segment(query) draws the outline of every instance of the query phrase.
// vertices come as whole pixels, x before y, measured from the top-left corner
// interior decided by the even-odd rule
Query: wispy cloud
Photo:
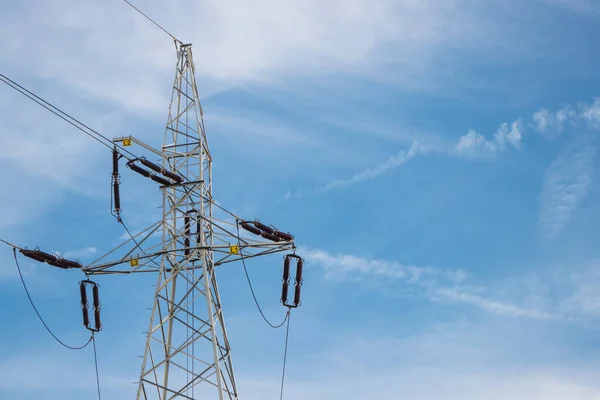
[[[521,148],[523,125],[518,119],[511,124],[503,123],[496,132],[493,139],[488,139],[474,130],[469,130],[467,134],[460,137],[452,149],[448,149],[414,142],[407,150],[402,150],[396,155],[390,158],[386,162],[375,167],[367,169],[354,175],[350,178],[335,180],[321,186],[309,189],[293,191],[288,190],[279,202],[283,202],[292,198],[323,194],[333,190],[345,189],[365,181],[377,178],[395,169],[420,156],[432,153],[449,155],[467,159],[487,158],[492,157],[511,147],[517,149]]]
[[[474,130],[471,130],[465,135],[460,138],[454,149],[458,156],[469,158],[477,158],[493,156],[503,151],[508,147],[521,148],[522,132],[523,128],[521,120],[517,120],[510,125],[503,123],[497,131],[492,140],[486,139],[485,137]]]
[[[586,196],[592,182],[593,168],[593,163],[596,153],[596,149],[584,141],[578,141],[567,146],[549,167],[546,172],[542,191],[539,197],[540,207],[538,218],[538,226],[540,234],[546,238],[555,238],[565,228],[571,219],[574,211]]]
[[[441,280],[452,283],[459,283],[466,279],[466,273],[461,270],[442,270],[427,266],[406,265],[395,261],[390,261],[378,259],[371,259],[348,254],[332,254],[324,250],[306,248],[302,248],[301,252],[308,262],[323,266],[326,276],[330,279],[339,279],[344,280],[363,279],[370,276],[374,278],[383,278],[403,281],[407,283],[426,284]]]
[[[456,303],[465,303],[494,314],[545,320],[562,318],[558,312],[554,313],[541,309],[524,307],[509,301],[496,299],[493,295],[493,290],[468,284],[468,276],[466,272],[460,269],[452,270],[448,269],[444,270],[429,266],[422,266],[408,265],[395,261],[377,259],[361,257],[349,254],[332,254],[324,250],[303,248],[301,252],[306,259],[308,266],[312,264],[319,265],[324,269],[326,278],[330,279],[367,282],[368,281],[382,280],[388,284],[400,283],[421,287],[421,295],[432,301],[452,301]]]
[[[66,251],[62,256],[68,259],[84,259],[92,256],[96,254],[98,251],[96,247],[89,246],[79,249],[72,250]]]
[[[433,292],[433,299],[438,296],[455,301],[473,305],[479,308],[492,313],[502,315],[507,315],[521,317],[525,317],[537,319],[555,319],[559,318],[559,314],[552,314],[542,310],[526,308],[510,303],[493,300],[472,292],[468,289],[455,287],[453,288],[446,288],[438,289]]]
[[[593,129],[600,129],[600,98],[596,98],[590,103],[581,102],[577,106],[569,105],[565,105],[554,112],[546,108],[542,108],[533,115],[533,125],[538,132],[551,138],[562,134],[567,127],[586,126]]]

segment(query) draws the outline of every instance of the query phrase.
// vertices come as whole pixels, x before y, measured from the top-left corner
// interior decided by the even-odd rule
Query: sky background
[[[292,314],[285,399],[600,399],[600,252],[595,239],[600,232],[599,184],[600,78],[597,39],[600,34],[600,3],[590,0],[477,1],[473,0],[307,0],[303,1],[153,0],[135,3],[183,41],[193,43],[198,84],[213,158],[214,196],[223,206],[250,219],[259,218],[294,234],[306,263],[302,306]],[[162,143],[176,59],[172,40],[120,0],[4,1],[0,18],[0,71],[109,137],[131,134],[157,147]],[[4,85],[0,89],[0,238],[28,247],[61,252],[87,263],[122,240],[123,230],[110,215],[110,153],[89,138]],[[44,330],[27,301],[9,247],[0,247],[0,399],[96,399],[92,349],[74,353],[59,346]],[[96,277],[101,289],[104,330],[97,335],[100,377],[104,399],[134,398],[153,293],[154,276]],[[268,399],[278,397],[285,331],[266,327],[254,305],[240,264],[221,266],[218,277],[241,399]],[[21,258],[25,278],[42,315],[61,339],[76,346],[89,337],[81,324],[77,283],[84,274],[59,270]],[[140,230],[159,218],[160,195],[157,186],[125,170],[122,174],[123,217],[132,230]],[[265,314],[276,321],[286,312],[279,303],[281,259],[277,256],[247,262]]]

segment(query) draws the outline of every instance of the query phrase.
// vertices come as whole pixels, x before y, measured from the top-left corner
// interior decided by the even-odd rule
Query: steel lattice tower
[[[162,188],[163,204],[163,253],[152,312],[137,395],[138,399],[154,398],[165,399],[177,397],[194,399],[196,394],[196,386],[203,382],[213,385],[218,392],[218,399],[237,399],[237,391],[215,273],[213,255],[211,248],[213,244],[212,209],[212,161],[206,138],[202,110],[196,86],[191,45],[177,44],[177,66],[163,146],[163,168],[187,178],[181,185]],[[196,249],[190,248],[193,241]]]
[[[79,268],[89,277],[82,283],[82,305],[85,327],[97,333],[101,328],[98,286],[89,280],[92,275],[149,273],[157,273],[158,277],[137,391],[137,400],[198,399],[237,399],[238,395],[216,276],[216,267],[237,261],[296,249],[293,236],[256,221],[244,220],[216,203],[212,195],[212,159],[208,145],[195,77],[191,45],[175,41],[177,56],[176,71],[163,145],[159,150],[131,136],[114,138],[112,185],[114,205],[113,214],[129,233],[130,238],[88,265],[36,250],[19,249],[24,256],[64,269]],[[124,157],[131,170],[159,184],[162,195],[162,215],[160,220],[133,237],[121,217],[119,190],[120,179],[119,162]],[[302,269],[300,256],[289,253],[284,262],[282,303],[289,308],[297,307],[299,303]],[[290,257],[299,260],[296,271],[294,302],[288,303],[287,296],[290,277]],[[88,302],[84,294],[86,282],[94,286],[93,305],[95,328],[89,326]],[[158,157],[162,165],[157,164],[126,149],[134,143]],[[240,227],[256,236],[252,238],[240,237]],[[106,260],[117,252],[122,252],[116,259]],[[155,235],[161,232],[163,237],[157,242]],[[214,216],[215,207],[220,215]]]

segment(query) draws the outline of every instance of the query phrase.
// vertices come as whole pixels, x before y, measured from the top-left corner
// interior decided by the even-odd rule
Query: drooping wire
[[[97,387],[98,399],[101,400],[101,394],[99,377],[99,373],[97,355],[96,345],[95,338],[94,334],[92,332],[92,338],[94,354],[95,368],[96,375]]]
[[[133,158],[138,158],[135,154],[121,146],[112,142],[109,138],[96,131],[57,107],[42,98],[11,79],[0,73],[0,80],[8,86],[25,96],[36,103],[81,131],[101,144],[112,150],[115,145],[124,152],[129,154]],[[124,155],[122,155],[129,160],[133,159]]]
[[[287,356],[288,344],[289,334],[290,320],[290,316],[291,308],[288,308],[287,317],[286,315],[287,320],[286,335],[284,350],[284,355],[282,373],[281,385],[280,396],[280,400],[284,399],[283,398],[284,383],[285,377],[286,366]]]
[[[25,282],[19,265],[15,247],[13,247],[13,253],[18,272],[23,286],[25,290],[27,296],[32,307],[40,320],[50,335],[60,344],[66,348],[73,350],[81,350],[88,346],[93,339],[93,334],[90,338],[84,345],[80,346],[70,346],[66,344],[62,341],[53,333],[44,320],[40,314],[34,303],[32,299],[29,291]]]
[[[289,310],[284,319],[280,324],[276,325],[271,323],[266,317],[262,310],[255,294],[247,268],[245,262],[245,256],[243,255],[241,243],[240,238],[239,224],[236,223],[237,232],[237,236],[238,246],[245,274],[252,296],[257,307],[264,321],[272,328],[277,329],[283,326],[289,319]]]
[[[126,231],[129,236],[136,246],[134,249],[137,248],[145,255],[147,255],[146,251],[141,248],[140,244],[135,238],[132,234],[131,232],[125,224],[121,216],[119,219],[118,217],[118,221],[123,227]],[[156,266],[160,268],[160,265],[155,261],[151,257],[150,262],[151,262]]]
[[[159,28],[168,35],[175,41],[181,43],[181,41],[180,41],[164,28],[139,9],[127,0],[124,0],[126,3],[143,16]]]

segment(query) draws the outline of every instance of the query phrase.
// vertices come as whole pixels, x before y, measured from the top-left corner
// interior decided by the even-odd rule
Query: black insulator
[[[294,238],[294,236],[288,233],[281,232],[279,231],[275,231],[274,234],[275,235],[279,237],[285,241],[292,241]]]
[[[174,173],[163,169],[161,173],[166,177],[176,182],[177,183],[181,183],[183,180],[184,179],[180,176]]]
[[[172,182],[164,178],[157,175],[152,174],[150,177],[153,181],[157,182],[163,185],[171,185],[172,183]]]
[[[100,310],[99,308],[95,308],[94,310],[95,330],[100,331],[101,329]]]
[[[33,250],[20,250],[21,253],[25,256],[29,258],[31,258],[39,262],[44,262],[47,260],[46,259]]]
[[[86,328],[90,327],[89,326],[88,304],[86,286],[84,282],[80,282],[80,287],[81,301],[82,307],[83,323]]]
[[[297,285],[302,283],[303,262],[303,261],[301,258],[297,260],[296,271],[295,284]]]
[[[113,182],[114,207],[114,211],[118,214],[119,214],[121,210],[120,203],[120,198],[119,183],[120,182],[117,181]]]
[[[274,229],[258,221],[253,221],[254,225],[261,230],[270,234],[272,234],[276,231]]]
[[[240,224],[242,227],[242,228],[254,234],[259,235],[261,234],[261,230],[256,228],[252,226],[247,222],[243,222]]]
[[[89,322],[88,307],[86,306],[82,306],[82,310],[83,322],[84,325],[87,329],[89,326]]]
[[[275,242],[279,242],[281,239],[278,237],[270,233],[266,232],[262,232],[261,235],[263,237],[267,239],[271,240]]]
[[[113,149],[112,157],[113,169],[113,177],[117,177],[119,173],[118,170],[118,166],[119,154],[117,150],[115,149]]]
[[[283,278],[283,282],[288,282],[290,277],[290,259],[287,255],[284,260]]]
[[[94,309],[98,309],[100,308],[99,293],[98,285],[94,284],[92,288],[93,298],[93,303]]]
[[[87,293],[85,283],[81,282],[80,285],[80,290],[81,300],[82,306],[86,306],[87,308],[88,301],[87,297]]]
[[[294,301],[294,306],[298,306],[300,303],[301,286],[300,284],[296,284],[295,286]]]
[[[145,169],[140,167],[136,165],[132,162],[128,162],[127,165],[130,169],[148,178],[151,177],[151,173]]]
[[[190,223],[190,218],[188,214],[187,213],[184,217],[184,244],[185,248],[184,252],[186,256],[189,255],[190,251],[189,249],[190,245],[190,228],[191,230]]]
[[[38,250],[34,250],[34,251],[36,254],[44,259],[44,261],[50,264],[54,262],[58,261],[58,258],[55,256],[51,254]]]
[[[82,264],[78,262],[64,259],[58,259],[57,261],[53,262],[48,261],[48,264],[59,268],[66,269],[78,268],[82,268]]]
[[[144,158],[140,158],[139,161],[145,166],[159,173],[163,173],[163,168],[160,166],[156,164],[151,162]]]
[[[201,223],[200,219],[197,219],[196,227],[197,231],[196,232],[197,236],[196,237],[196,241],[198,246],[202,243],[201,236]]]
[[[287,303],[288,292],[288,288],[289,286],[287,281],[284,281],[282,287],[281,301],[284,305],[285,304]]]

